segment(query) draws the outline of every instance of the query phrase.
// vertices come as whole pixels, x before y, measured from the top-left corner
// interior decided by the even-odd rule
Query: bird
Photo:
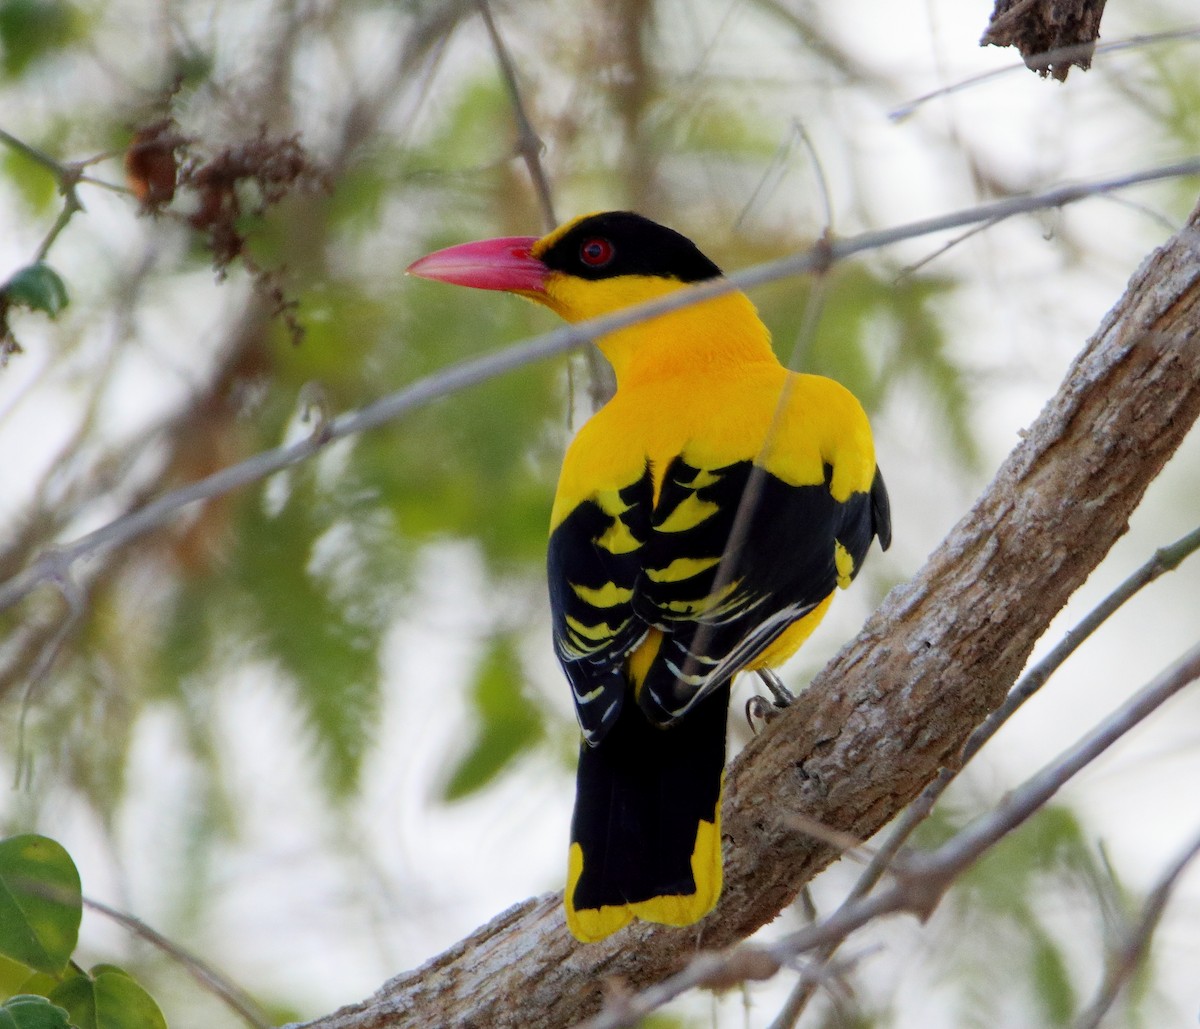
[[[890,505],[866,413],[851,392],[831,378],[789,371],[776,356],[768,330],[745,292],[730,290],[603,334],[594,341],[615,372],[616,393],[581,426],[565,452],[551,513],[547,561],[553,645],[571,689],[581,735],[564,904],[567,927],[582,942],[599,941],[637,919],[677,926],[693,925],[714,909],[722,889],[721,803],[731,682],[737,672],[773,669],[795,652],[825,615],[836,592],[854,580],[875,538],[886,551],[891,541]],[[574,324],[723,278],[721,270],[687,236],[631,211],[605,211],[577,217],[543,236],[506,237],[459,244],[418,259],[407,270],[417,277],[525,296]]]

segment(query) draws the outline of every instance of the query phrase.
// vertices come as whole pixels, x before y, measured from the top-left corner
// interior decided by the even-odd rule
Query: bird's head
[[[721,276],[721,270],[684,236],[635,213],[619,211],[586,215],[567,223],[543,237],[507,237],[463,244],[441,250],[417,260],[407,270],[412,275],[471,287],[512,292],[546,305],[568,321],[575,322],[609,313],[669,293],[685,285]]]

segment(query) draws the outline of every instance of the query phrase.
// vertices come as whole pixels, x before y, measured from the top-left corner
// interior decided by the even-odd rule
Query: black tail
[[[616,723],[596,747],[581,745],[566,903],[568,922],[573,933],[582,940],[596,940],[625,925],[633,915],[678,926],[695,922],[713,907],[722,887],[719,810],[726,741],[726,722],[730,685],[724,683],[668,729],[654,727],[629,697]]]

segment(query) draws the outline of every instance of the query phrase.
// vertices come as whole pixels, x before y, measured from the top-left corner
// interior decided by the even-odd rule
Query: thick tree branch
[[[945,764],[953,764],[967,736],[1005,696],[1048,623],[1121,535],[1145,490],[1200,414],[1200,215],[1197,211],[1187,226],[1147,261],[1071,367],[1063,384],[975,505],[911,582],[892,591],[855,640],[838,655],[799,699],[744,750],[728,772],[725,806],[727,888],[716,911],[700,925],[682,930],[638,924],[600,943],[580,946],[566,932],[557,894],[520,903],[421,968],[388,982],[374,997],[309,1024],[312,1029],[370,1029],[406,1025],[563,1026],[597,1012],[606,979],[639,988],[679,969],[698,948],[723,948],[771,920],[834,855],[833,849],[789,827],[787,813],[797,810],[838,830],[868,839],[902,809]]]
[[[845,940],[851,932],[884,915],[907,912],[927,920],[958,877],[996,843],[1041,810],[1066,783],[1173,696],[1200,678],[1200,648],[1198,644],[1069,749],[1007,796],[994,808],[933,851],[914,854],[894,867],[895,878],[888,888],[872,897],[853,900],[822,921],[813,923],[768,946],[741,945],[724,952],[708,951],[691,960],[682,971],[630,998],[618,997],[583,1029],[618,1029],[629,1026],[687,990],[706,985],[728,988],[746,980],[768,978],[797,956],[815,950],[820,953]],[[1154,893],[1138,929],[1124,949],[1136,948],[1129,961],[1135,961],[1186,862],[1196,850],[1192,848]]]
[[[1021,706],[1046,684],[1051,675],[1127,601],[1160,576],[1177,568],[1184,559],[1200,548],[1199,528],[1169,546],[1158,549],[1150,560],[1125,580],[1080,622],[1066,633],[1049,654],[1026,672],[1000,705],[973,731],[960,752],[959,767],[968,763]],[[884,840],[843,901],[843,906],[854,903],[871,892],[889,870],[915,830],[929,815],[937,801],[955,778],[958,768],[943,766],[938,775],[892,824]],[[802,976],[770,1029],[789,1029],[796,1023],[821,980],[812,976]],[[836,941],[810,956],[817,963],[829,961],[842,941]]]

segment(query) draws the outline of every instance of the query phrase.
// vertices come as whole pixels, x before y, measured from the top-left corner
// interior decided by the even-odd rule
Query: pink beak
[[[407,273],[418,277],[482,289],[529,293],[543,293],[548,268],[529,253],[538,237],[505,237],[461,244],[437,251],[419,259],[408,267]]]

